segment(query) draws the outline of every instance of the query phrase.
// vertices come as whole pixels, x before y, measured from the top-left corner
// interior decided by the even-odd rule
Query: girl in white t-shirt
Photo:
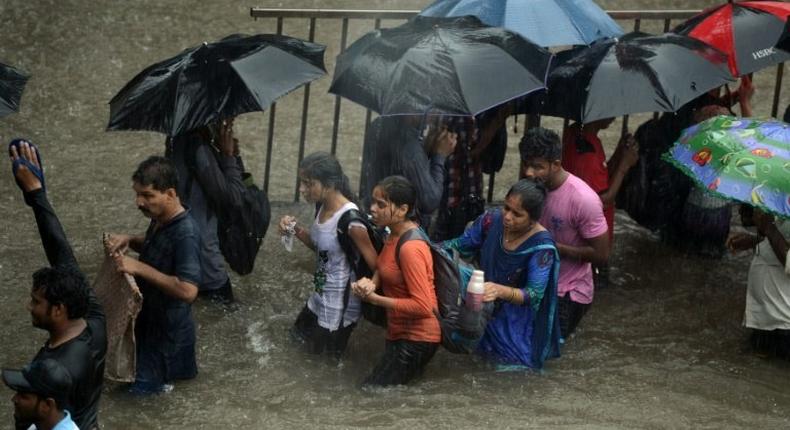
[[[314,222],[308,229],[302,227],[293,216],[286,215],[281,218],[279,229],[281,235],[287,234],[290,227],[300,241],[316,252],[317,262],[313,280],[314,291],[298,316],[291,331],[295,338],[304,343],[310,352],[316,354],[325,353],[339,359],[346,347],[349,337],[361,314],[360,300],[348,290],[350,283],[355,280],[351,265],[338,240],[337,227],[340,217],[347,211],[358,208],[350,189],[349,181],[338,161],[330,153],[316,152],[305,157],[299,166],[300,192],[307,202],[317,204],[318,208]],[[354,246],[371,270],[375,271],[377,254],[364,225],[358,222],[350,222],[347,232]]]

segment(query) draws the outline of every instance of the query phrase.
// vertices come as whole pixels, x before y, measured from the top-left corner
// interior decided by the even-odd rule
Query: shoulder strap
[[[399,256],[401,248],[405,242],[413,240],[421,240],[425,242],[429,242],[427,238],[420,227],[418,227],[413,229],[409,230],[400,237],[396,246],[395,255],[396,263],[400,268],[400,261]]]
[[[353,251],[350,238],[348,236],[348,228],[351,222],[356,221],[361,221],[364,219],[358,209],[350,208],[343,213],[338,220],[336,230],[338,241],[353,271],[354,260]],[[344,315],[347,309],[348,303],[350,296],[350,278],[346,285],[343,296],[343,307],[341,311],[341,327],[342,327]]]
[[[362,221],[363,219],[361,214],[357,209],[351,208],[342,213],[336,225],[336,233],[341,247],[348,258],[350,258],[351,242],[348,237],[348,229],[352,221]],[[316,216],[318,212],[318,208],[316,212]]]
[[[346,233],[349,226],[351,222],[358,221],[363,221],[363,217],[359,210],[354,208],[350,208],[342,213],[338,221],[337,226],[338,233],[342,232]]]

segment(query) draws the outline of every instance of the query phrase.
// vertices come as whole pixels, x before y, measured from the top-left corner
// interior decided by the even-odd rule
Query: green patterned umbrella
[[[678,141],[662,158],[684,172],[713,194],[746,203],[785,218],[790,218],[790,124],[775,120],[765,121],[727,116],[717,116],[685,130]]]

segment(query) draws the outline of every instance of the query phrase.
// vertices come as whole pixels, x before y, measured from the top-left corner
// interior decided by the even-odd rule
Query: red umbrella
[[[790,59],[790,53],[784,52],[775,48],[790,14],[790,3],[778,1],[753,1],[731,2],[726,4],[708,9],[675,28],[673,32],[697,38],[728,54],[730,71],[736,76],[741,76]]]

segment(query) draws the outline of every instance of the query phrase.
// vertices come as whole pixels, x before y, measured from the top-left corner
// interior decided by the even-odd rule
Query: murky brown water
[[[200,301],[195,307],[199,330],[200,375],[196,380],[177,384],[174,393],[149,399],[129,398],[109,385],[102,401],[101,421],[108,429],[193,428],[469,428],[740,428],[787,428],[790,424],[790,364],[756,358],[745,350],[746,331],[740,326],[749,254],[717,261],[681,257],[657,243],[657,239],[622,216],[618,218],[618,241],[612,264],[613,286],[599,293],[578,334],[541,375],[494,372],[475,360],[440,352],[427,369],[427,377],[410,387],[371,393],[356,388],[382,350],[382,332],[364,325],[352,337],[348,359],[338,368],[305,356],[290,346],[285,333],[309,293],[312,258],[304,248],[285,254],[274,235],[268,237],[254,274],[233,281],[243,306],[232,315]],[[129,177],[136,164],[148,155],[162,150],[162,136],[152,133],[105,133],[109,99],[124,83],[145,66],[199,42],[238,32],[272,32],[272,21],[249,19],[248,6],[417,9],[425,1],[303,1],[247,3],[215,1],[4,0],[0,5],[0,58],[32,73],[19,114],[0,120],[0,142],[26,135],[42,147],[51,196],[86,272],[95,273],[99,260],[99,239],[101,231],[142,231],[146,224],[133,205]],[[25,307],[32,271],[45,263],[32,219],[8,173],[0,181],[0,365],[17,367],[27,362],[44,340],[44,333],[32,328]],[[282,202],[292,200],[302,94],[299,90],[278,104],[271,197]],[[330,80],[326,78],[313,85],[307,151],[329,148],[333,98],[325,94]],[[357,176],[363,110],[344,102],[339,156],[353,180]],[[266,114],[248,114],[236,125],[249,165],[257,172],[263,171]],[[609,9],[704,7],[714,1],[608,0],[599,3]],[[774,70],[758,74],[758,115],[767,116]],[[497,183],[505,185],[516,178],[517,154],[511,153]],[[306,220],[311,210],[305,204],[278,203],[274,215],[297,212]],[[319,24],[316,40],[325,42],[339,32],[339,24]],[[306,21],[287,23],[285,33],[306,38]],[[11,403],[0,403],[0,423],[11,421]],[[326,52],[330,73],[338,50],[336,41]],[[785,84],[782,107],[789,103],[790,85]],[[352,25],[350,41],[365,31]],[[0,397],[10,398],[11,391],[0,388]]]

